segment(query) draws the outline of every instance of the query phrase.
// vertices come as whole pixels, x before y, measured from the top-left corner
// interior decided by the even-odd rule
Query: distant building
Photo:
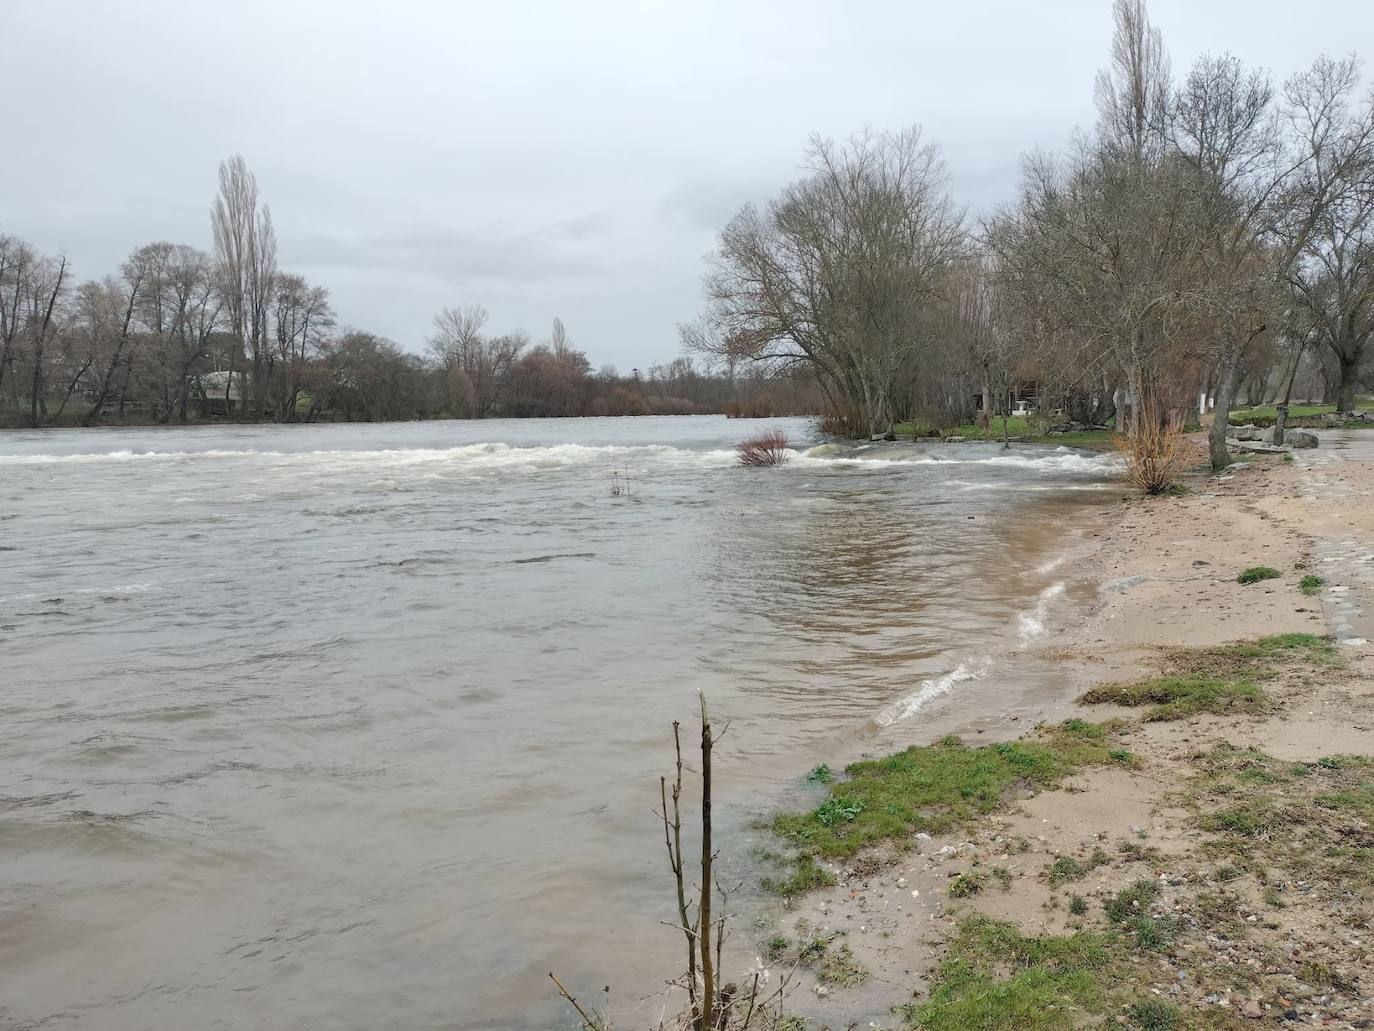
[[[230,416],[240,411],[243,405],[242,374],[228,371],[214,371],[190,377],[190,397],[200,409],[202,416]]]

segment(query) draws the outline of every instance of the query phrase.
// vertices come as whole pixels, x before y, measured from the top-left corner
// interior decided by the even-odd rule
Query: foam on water
[[[967,681],[981,679],[992,667],[991,657],[984,656],[961,663],[954,669],[937,678],[924,680],[917,691],[901,698],[886,707],[874,717],[874,722],[882,728],[913,717],[932,700],[948,694],[958,685]]]

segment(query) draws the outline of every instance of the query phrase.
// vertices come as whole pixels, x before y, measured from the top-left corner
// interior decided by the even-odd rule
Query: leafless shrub
[[[1180,474],[1189,461],[1189,450],[1181,419],[1175,414],[1164,414],[1153,404],[1144,405],[1134,433],[1116,435],[1114,442],[1118,450],[1126,458],[1128,480],[1150,495],[1160,495],[1176,487]]]
[[[772,429],[760,433],[743,441],[736,445],[740,464],[747,466],[774,466],[783,464],[790,458],[789,441],[785,433],[777,429]]]
[[[659,1022],[658,1031],[766,1031],[790,1025],[783,1006],[790,977],[786,974],[772,991],[765,988],[767,973],[753,972],[743,986],[734,982],[720,983],[724,943],[727,937],[728,913],[712,911],[713,894],[725,905],[730,894],[714,874],[716,854],[712,836],[712,749],[729,726],[714,734],[704,695],[700,697],[701,737],[700,879],[693,891],[682,843],[683,758],[680,723],[674,722],[675,769],[673,778],[660,777],[661,817],[666,850],[675,886],[677,917],[675,925],[681,932],[686,950],[686,972],[670,984],[686,992],[688,1007]],[[551,971],[550,975],[561,997],[575,1009],[585,1031],[613,1031],[609,1017],[578,1001]]]

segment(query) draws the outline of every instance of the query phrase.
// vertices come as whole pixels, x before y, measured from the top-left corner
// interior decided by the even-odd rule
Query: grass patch
[[[1104,908],[1107,918],[1113,923],[1123,923],[1137,915],[1148,911],[1149,904],[1158,896],[1159,886],[1154,880],[1140,879],[1123,889],[1105,903]]]
[[[1299,587],[1302,593],[1306,596],[1312,596],[1317,595],[1326,583],[1325,579],[1317,575],[1309,574],[1303,576],[1299,583]]]
[[[1281,761],[1257,749],[1221,745],[1197,758],[1199,772],[1183,801],[1194,809],[1194,824],[1216,836],[1206,847],[1236,867],[1261,871],[1270,866],[1285,870],[1290,878],[1321,886],[1330,897],[1365,905],[1374,895],[1374,759],[1357,756],[1329,756],[1310,763]]]
[[[1232,425],[1241,425],[1250,424],[1265,428],[1275,425],[1277,417],[1277,406],[1270,404],[1232,411],[1228,420]],[[1288,428],[1298,428],[1294,420],[1307,420],[1319,415],[1336,413],[1335,405],[1290,404],[1288,411]],[[1374,410],[1374,399],[1364,398],[1355,402],[1355,410],[1368,411]],[[1367,424],[1354,421],[1346,421],[1350,427],[1359,427]]]
[[[1007,437],[1011,442],[1050,444],[1090,449],[1107,450],[1113,447],[1111,430],[1084,430],[1055,433],[1047,432],[1054,422],[1046,422],[1023,416],[1012,416],[1007,419]],[[924,421],[899,423],[893,429],[898,438],[923,439],[941,436],[958,436],[970,441],[1002,441],[1002,420],[997,417],[986,431],[976,423],[966,423],[942,429]]]
[[[1255,566],[1243,570],[1237,577],[1237,582],[1243,585],[1247,585],[1266,580],[1279,578],[1282,574],[1274,568],[1265,566]]]
[[[827,764],[820,764],[810,771],[807,776],[807,781],[818,783],[827,784],[832,781],[832,772],[830,768]]]
[[[941,833],[1000,807],[1009,793],[1018,788],[1041,789],[1054,786],[1079,766],[1107,764],[1117,744],[1107,727],[1078,720],[1058,727],[1041,729],[1033,738],[970,748],[954,737],[929,746],[917,746],[884,758],[849,765],[846,780],[832,786],[832,795],[810,812],[780,814],[772,821],[772,829],[798,849],[802,856],[834,858],[850,856],[864,848],[891,841],[905,847],[916,832]]]
[[[1096,848],[1090,856],[1082,860],[1069,856],[1060,856],[1046,868],[1045,875],[1051,887],[1059,887],[1067,883],[1083,879],[1097,867],[1110,864],[1110,857],[1100,848]]]
[[[947,888],[947,894],[953,898],[968,898],[980,893],[984,890],[986,879],[981,873],[972,871],[958,874],[951,878]]]
[[[814,857],[808,854],[802,854],[789,861],[780,856],[776,858],[783,862],[791,862],[791,872],[784,878],[764,877],[762,883],[764,890],[787,898],[816,889],[835,884],[835,876],[817,863]]]
[[[1162,675],[1132,683],[1099,685],[1078,698],[1082,704],[1114,704],[1132,707],[1151,706],[1145,717],[1149,721],[1178,719],[1199,713],[1263,712],[1271,706],[1260,685],[1292,666],[1332,668],[1342,665],[1344,660],[1329,640],[1311,634],[1293,633],[1268,636],[1254,641],[1204,648],[1177,648],[1163,652]]]
[[[860,984],[868,978],[868,971],[860,965],[853,955],[849,946],[846,942],[827,954],[817,968],[817,979],[822,984],[837,987],[852,987]]]
[[[1104,684],[1089,690],[1077,700],[1085,705],[1107,703],[1131,707],[1151,706],[1144,716],[1147,721],[1173,720],[1203,712],[1224,713],[1239,711],[1261,711],[1267,707],[1267,700],[1258,685],[1246,680],[1227,680],[1203,676],[1165,676],[1124,684]]]
[[[1016,1028],[1031,1031],[1057,1031],[1075,1027],[1083,1009],[1101,1013],[1107,1002],[1100,975],[1113,961],[1104,935],[1082,932],[1067,936],[1025,936],[1013,925],[976,916],[965,922],[936,974],[928,1001],[903,1008],[908,1026],[939,1031],[950,1029],[987,1029]]]
[[[1148,1000],[1133,1005],[1127,1010],[1132,1024],[1141,1031],[1174,1031],[1181,1026],[1181,1016],[1177,1006],[1158,1000]]]

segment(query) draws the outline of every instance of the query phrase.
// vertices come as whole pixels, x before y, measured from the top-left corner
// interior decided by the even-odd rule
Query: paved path
[[[1320,433],[1320,448],[1293,452],[1300,471],[1299,492],[1302,496],[1330,504],[1333,515],[1343,511],[1355,517],[1351,520],[1324,519],[1313,536],[1314,571],[1328,582],[1320,594],[1323,610],[1333,637],[1352,646],[1374,640],[1374,536],[1369,532],[1371,499],[1368,487],[1362,490],[1355,482],[1353,462],[1374,467],[1374,430],[1355,431],[1324,431]],[[1371,481],[1371,475],[1361,477],[1367,486]]]

